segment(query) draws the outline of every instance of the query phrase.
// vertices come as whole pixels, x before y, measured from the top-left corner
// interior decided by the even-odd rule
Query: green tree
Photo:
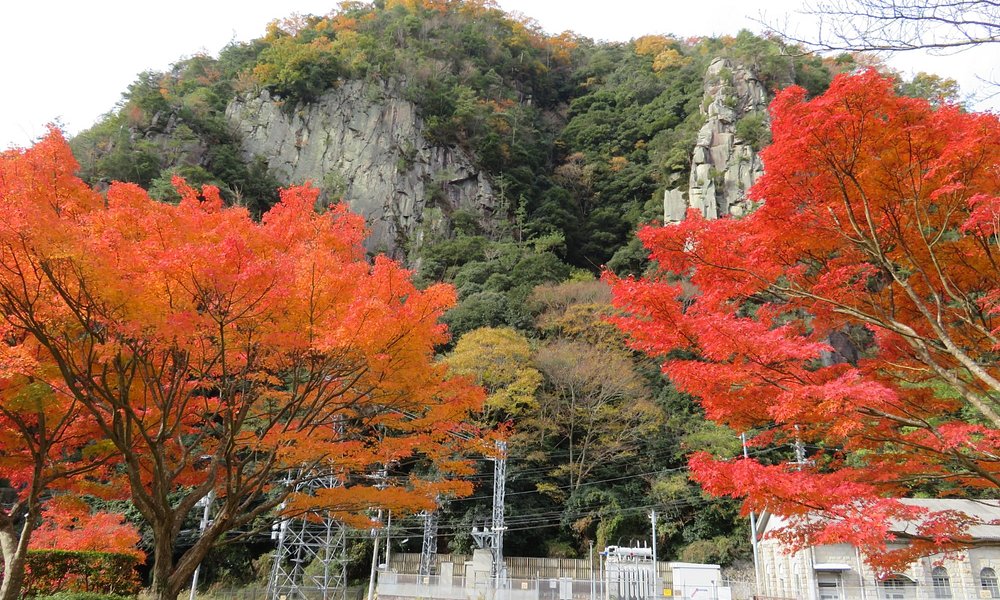
[[[953,79],[923,72],[918,72],[910,81],[904,81],[897,85],[897,91],[902,95],[928,100],[934,107],[939,107],[945,104],[959,104],[960,92],[958,83]]]

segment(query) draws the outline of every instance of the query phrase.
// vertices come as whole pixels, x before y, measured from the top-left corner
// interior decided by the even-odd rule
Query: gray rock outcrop
[[[371,232],[366,244],[369,250],[386,252],[399,258],[418,245],[427,231],[448,229],[448,215],[459,209],[470,210],[488,221],[494,209],[494,195],[489,182],[460,148],[434,146],[423,137],[424,126],[415,106],[391,91],[388,86],[350,80],[323,95],[316,103],[295,106],[292,112],[265,93],[232,101],[225,115],[241,136],[245,158],[265,157],[270,169],[280,182],[287,185],[310,181],[322,190],[326,202],[342,197],[354,212],[363,215]]]
[[[666,190],[664,197],[664,223],[681,221],[689,208],[699,209],[706,218],[713,219],[728,215],[739,216],[747,214],[753,207],[746,192],[763,172],[763,165],[754,147],[760,139],[742,139],[737,136],[737,123],[748,118],[756,120],[758,131],[766,131],[768,124],[766,112],[767,100],[766,90],[751,71],[726,59],[718,58],[713,61],[706,72],[701,110],[707,119],[699,132],[692,156],[691,169],[687,194],[680,188]],[[754,131],[753,127],[743,127],[744,131]]]

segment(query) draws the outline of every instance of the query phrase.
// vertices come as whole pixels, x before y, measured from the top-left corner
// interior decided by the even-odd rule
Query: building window
[[[882,593],[880,597],[889,600],[905,600],[907,597],[907,587],[913,583],[902,576],[895,575],[883,580],[880,584]]]
[[[989,593],[991,598],[1000,598],[1000,588],[995,570],[992,568],[987,567],[982,569],[980,573],[980,580],[981,588]]]
[[[952,594],[950,586],[950,580],[947,570],[943,567],[934,567],[932,571],[932,579],[934,598],[952,598]]]
[[[817,572],[817,582],[819,590],[819,600],[841,600],[840,585],[840,577],[839,573],[823,572]]]

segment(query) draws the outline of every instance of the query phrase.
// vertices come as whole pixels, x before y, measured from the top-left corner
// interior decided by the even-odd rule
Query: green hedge
[[[22,597],[48,596],[59,593],[74,592],[92,592],[96,594],[114,594],[122,596],[133,596],[140,590],[141,584],[136,568],[140,561],[137,557],[128,554],[54,550],[28,551],[24,583],[22,589]],[[85,600],[73,594],[73,600]]]
[[[123,596],[112,594],[104,594],[92,592],[60,592],[55,594],[43,596],[36,596],[33,600],[130,600]]]

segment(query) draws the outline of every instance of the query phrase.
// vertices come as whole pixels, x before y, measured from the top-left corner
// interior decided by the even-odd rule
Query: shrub
[[[87,592],[95,596],[111,594],[135,595],[142,586],[136,568],[140,560],[135,556],[115,553],[54,550],[33,550],[28,552],[25,578],[22,593],[24,597],[48,596],[60,593],[65,594]],[[60,600],[98,600],[91,598],[60,596]]]
[[[127,597],[114,594],[106,594],[91,592],[59,592],[55,594],[43,596],[36,596],[34,600],[128,600]]]
[[[761,112],[754,112],[745,116],[738,121],[735,126],[735,136],[750,145],[755,151],[759,151],[771,142],[771,134],[768,121],[766,115]]]

